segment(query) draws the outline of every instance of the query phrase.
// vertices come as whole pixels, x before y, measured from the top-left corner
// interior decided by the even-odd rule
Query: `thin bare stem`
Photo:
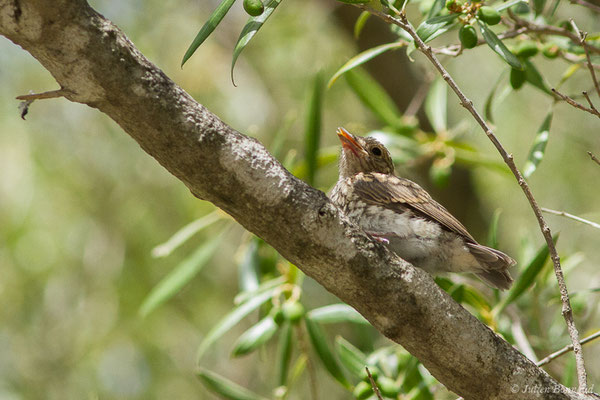
[[[29,93],[31,94],[17,96],[16,99],[26,101],[30,101],[37,100],[54,98],[63,97],[70,92],[66,90],[62,89],[55,90],[39,93]]]
[[[556,95],[566,102],[574,107],[587,112],[596,116],[600,118],[600,113],[597,109],[593,108],[588,108],[574,100],[570,97],[559,92],[554,88],[550,90]]]
[[[557,358],[573,350],[573,346],[574,345],[570,344],[555,352],[549,355],[536,363],[537,366],[541,366],[547,364]],[[600,337],[600,331],[599,331],[581,340],[582,345],[592,341]]]
[[[405,14],[401,13],[397,18],[361,4],[354,5],[391,24],[397,25],[408,33],[413,39],[416,46],[431,62],[458,97],[461,105],[468,110],[494,145],[517,180],[531,206],[547,244],[553,262],[562,302],[562,311],[573,346],[576,360],[576,367],[580,392],[587,392],[587,374],[585,368],[582,349],[579,339],[579,334],[574,321],[568,291],[562,270],[558,253],[554,244],[551,231],[544,219],[540,208],[523,176],[514,163],[513,155],[508,153],[504,148],[480,114],[458,86],[451,76],[432,52],[432,48],[423,42],[407,19]]]
[[[580,217],[574,215],[563,211],[559,211],[546,208],[542,207],[541,210],[544,212],[551,214],[562,216],[591,226],[597,229],[600,229],[600,224],[590,221]]]
[[[588,151],[589,152],[587,152],[590,157],[593,161],[599,165],[600,165],[600,161],[593,153]]]
[[[367,373],[371,386],[378,400],[383,400],[382,396],[378,387],[368,367],[366,366],[365,365],[365,369]]]
[[[585,45],[585,41],[587,37],[587,33],[582,31],[578,29],[578,33],[580,37],[580,44],[584,49],[586,57],[587,63],[586,63],[590,72],[598,96],[600,96],[600,87],[598,83],[589,52]],[[573,19],[571,19],[572,26],[575,26]]]
[[[600,13],[600,6],[593,4],[584,0],[570,0],[571,3],[580,5],[590,9],[596,12]]]

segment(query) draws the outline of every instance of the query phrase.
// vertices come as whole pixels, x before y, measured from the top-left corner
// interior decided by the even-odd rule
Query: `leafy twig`
[[[547,364],[553,360],[573,350],[573,346],[574,345],[570,344],[555,352],[549,355],[536,363],[537,366],[541,366]],[[582,345],[592,341],[600,337],[600,331],[599,331],[581,340]]]
[[[569,104],[576,108],[580,109],[589,113],[595,115],[600,118],[600,113],[595,107],[593,108],[588,108],[574,100],[570,97],[559,92],[554,88],[550,90],[556,95]]]
[[[597,80],[591,59],[588,49],[585,45],[585,41],[587,37],[587,32],[583,32],[579,29],[578,29],[575,24],[573,19],[569,19],[574,28],[577,28],[576,31],[577,31],[580,38],[580,43],[583,48],[585,52],[587,63],[586,63],[590,72],[594,85],[599,96],[600,96],[600,87]],[[588,99],[588,102],[592,103]]]
[[[513,155],[507,152],[494,134],[481,115],[475,108],[472,101],[468,99],[434,54],[431,47],[423,42],[407,19],[405,14],[401,13],[397,18],[380,11],[371,8],[362,4],[355,4],[355,6],[369,12],[390,24],[396,25],[403,29],[413,38],[415,45],[431,62],[458,97],[461,105],[469,111],[494,145],[513,174],[528,200],[537,220],[548,247],[554,266],[555,274],[558,282],[562,304],[562,311],[573,346],[574,350],[579,387],[579,392],[587,392],[587,374],[585,368],[582,349],[579,339],[579,334],[574,321],[569,295],[560,263],[560,259],[552,238],[552,233],[545,221],[540,208],[523,176],[514,163]]]
[[[547,213],[566,217],[571,219],[591,226],[597,229],[600,229],[600,224],[590,221],[580,217],[574,215],[563,211],[559,211],[546,208],[542,207],[541,209],[542,211]]]

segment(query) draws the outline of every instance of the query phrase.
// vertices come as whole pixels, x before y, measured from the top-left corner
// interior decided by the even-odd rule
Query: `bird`
[[[389,152],[376,138],[356,136],[341,127],[336,130],[342,146],[339,162],[339,178],[329,195],[331,200],[351,220],[374,239],[382,243],[401,258],[433,275],[448,273],[473,273],[489,286],[502,290],[510,289],[513,281],[508,269],[516,264],[515,260],[501,251],[479,244],[461,223],[445,208],[433,199],[430,194],[415,182],[395,175],[393,162]]]

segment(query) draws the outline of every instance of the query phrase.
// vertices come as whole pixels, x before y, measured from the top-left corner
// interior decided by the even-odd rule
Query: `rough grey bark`
[[[0,33],[32,54],[54,77],[70,100],[96,108],[116,121],[143,149],[180,180],[198,197],[213,203],[231,215],[246,228],[264,239],[288,259],[334,294],[358,310],[382,333],[403,346],[420,360],[439,381],[466,399],[578,399],[584,397],[563,387],[459,305],[437,286],[428,274],[411,266],[371,240],[342,216],[323,193],[307,185],[290,174],[259,142],[232,129],[194,100],[140,53],[117,27],[97,13],[83,0],[0,0]]]

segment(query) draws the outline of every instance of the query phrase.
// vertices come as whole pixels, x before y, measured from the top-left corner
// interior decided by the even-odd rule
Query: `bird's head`
[[[339,164],[339,173],[341,178],[347,178],[361,172],[366,173],[394,174],[394,166],[389,152],[377,139],[370,137],[362,137],[353,135],[343,128],[337,128],[337,134],[342,144],[342,149]]]

